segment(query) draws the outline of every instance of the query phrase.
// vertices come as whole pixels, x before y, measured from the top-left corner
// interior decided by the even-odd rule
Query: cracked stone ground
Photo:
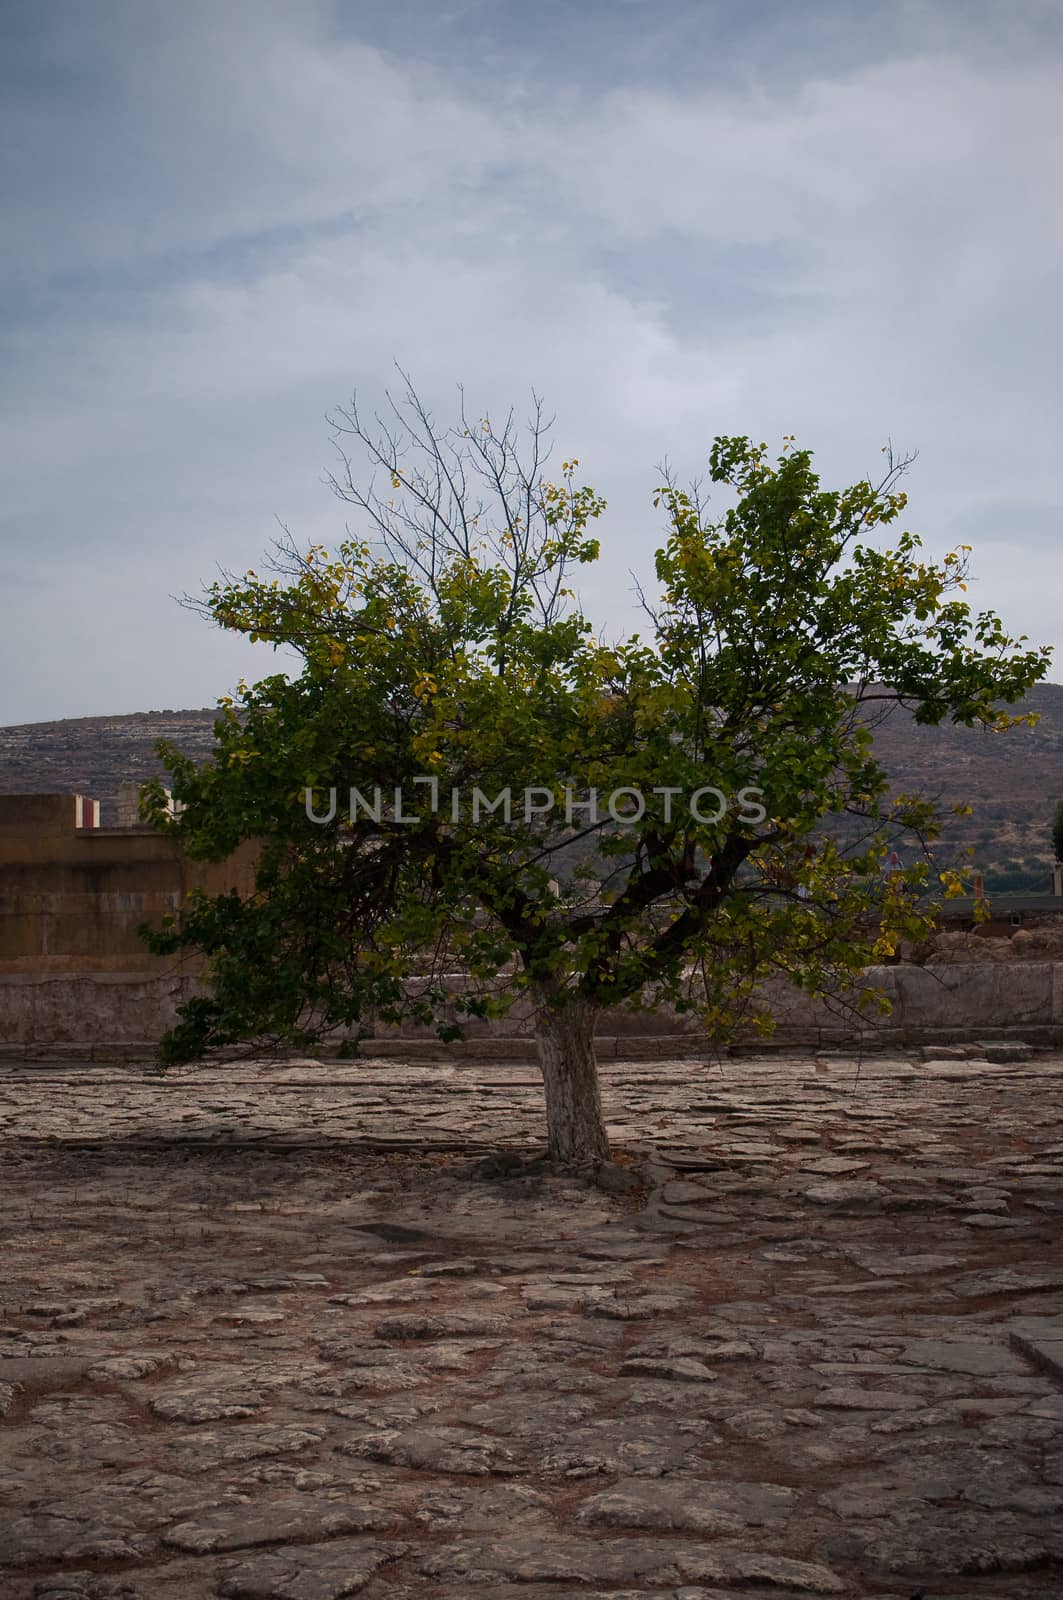
[[[620,1162],[610,1192],[519,1165],[541,1135],[541,1098],[532,1068],[384,1063],[226,1067],[160,1079],[137,1069],[38,1065],[0,1069],[5,1228],[0,1356],[0,1593],[8,1600],[331,1600],[341,1596],[523,1600],[778,1600],[782,1594],[1040,1600],[1063,1593],[1063,1057],[1017,1062],[771,1058],[706,1064],[660,1061],[604,1068],[607,1110]]]

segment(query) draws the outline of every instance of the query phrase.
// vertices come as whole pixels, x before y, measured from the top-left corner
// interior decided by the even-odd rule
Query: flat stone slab
[[[660,1358],[650,1357],[637,1357],[624,1362],[620,1369],[621,1376],[655,1378],[668,1382],[687,1383],[710,1383],[716,1380],[717,1374],[702,1361],[691,1357]]]
[[[908,1340],[899,1359],[903,1362],[958,1374],[994,1378],[1022,1375],[1024,1369],[1002,1338],[991,1341],[971,1339],[928,1339]]]
[[[1003,1267],[995,1270],[965,1274],[952,1280],[951,1289],[954,1294],[970,1298],[994,1297],[998,1296],[1019,1299],[1030,1295],[1063,1292],[1063,1270],[1049,1271],[1026,1270]]]
[[[820,1393],[815,1403],[821,1408],[861,1412],[884,1412],[922,1409],[922,1402],[917,1395],[894,1390],[850,1387],[832,1387]]]
[[[504,1537],[496,1541],[443,1547],[421,1562],[420,1573],[438,1584],[466,1584],[474,1594],[476,1586],[500,1580],[529,1585],[555,1581],[613,1585],[636,1583],[640,1588],[691,1585],[765,1585],[802,1595],[845,1595],[846,1582],[825,1566],[739,1547],[631,1538],[623,1540],[515,1539]]]
[[[1010,1325],[1008,1332],[1012,1347],[1063,1384],[1063,1316],[1045,1319]]]
[[[1031,1045],[1019,1042],[1005,1041],[985,1043],[981,1048],[984,1058],[991,1063],[1021,1063],[1031,1061],[1034,1055],[1034,1049]]]
[[[979,1079],[991,1074],[994,1070],[989,1060],[983,1056],[972,1058],[943,1058],[931,1056],[925,1059],[924,1072],[938,1079],[961,1082]]]
[[[236,1565],[223,1566],[216,1593],[225,1600],[342,1600],[364,1588],[376,1574],[399,1559],[404,1552],[404,1546],[337,1538],[323,1545],[294,1545],[282,1551],[256,1555]]]
[[[804,1199],[821,1206],[868,1206],[876,1204],[885,1197],[886,1192],[880,1184],[873,1179],[823,1180],[806,1187],[802,1192]]]
[[[198,1555],[280,1543],[303,1543],[336,1535],[359,1534],[396,1528],[402,1519],[386,1507],[315,1499],[311,1493],[299,1493],[282,1497],[264,1497],[251,1508],[246,1505],[224,1506],[168,1528],[163,1536],[163,1544]]]
[[[794,1489],[772,1484],[691,1481],[675,1483],[638,1479],[621,1480],[610,1489],[592,1496],[581,1504],[574,1521],[579,1525],[594,1528],[741,1534],[747,1529],[784,1524],[800,1498]]]

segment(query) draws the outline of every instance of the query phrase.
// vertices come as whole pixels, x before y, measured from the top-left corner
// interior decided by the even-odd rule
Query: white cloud
[[[1005,618],[1039,637],[1063,634],[1044,595],[1059,561],[1045,536],[1061,500],[1053,475],[1060,406],[1052,354],[1061,333],[1055,293],[1063,246],[1053,191],[1061,131],[1058,55],[978,51],[909,55],[767,79],[739,56],[698,91],[656,79],[626,89],[504,78],[469,96],[469,71],[403,60],[336,26],[330,7],[114,8],[120,28],[54,30],[49,71],[82,74],[81,96],[15,106],[21,258],[13,273],[26,318],[9,336],[4,563],[14,573],[0,721],[212,701],[245,666],[241,652],[166,601],[224,564],[252,565],[282,517],[299,537],[335,538],[344,516],[319,483],[331,459],[322,414],[359,386],[378,398],[398,356],[446,421],[458,379],[474,405],[522,407],[533,385],[559,415],[557,439],[610,501],[614,551],[596,578],[595,610],[615,620],[629,615],[629,564],[646,570],[656,528],[648,497],[661,456],[694,473],[714,432],[799,433],[833,478],[873,469],[886,434],[923,451],[911,485],[914,522],[945,543],[969,525],[985,528],[981,591],[1008,596]],[[1018,542],[1006,544],[1005,508],[1017,509]]]

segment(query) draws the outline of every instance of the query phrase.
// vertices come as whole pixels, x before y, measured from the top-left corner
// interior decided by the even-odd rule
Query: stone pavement
[[[1063,1057],[1006,1062],[768,1058],[608,1065],[605,1100],[620,1165],[605,1171],[607,1190],[535,1166],[541,1095],[531,1068],[387,1063],[223,1066],[159,1078],[132,1067],[8,1066],[0,1070],[0,1152],[5,1230],[0,1348],[0,1594],[7,1600],[385,1600],[667,1600],[779,1600],[783,1596],[1044,1600],[1063,1594]]]

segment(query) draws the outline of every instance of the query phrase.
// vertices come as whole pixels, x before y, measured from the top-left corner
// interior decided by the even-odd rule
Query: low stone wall
[[[882,992],[891,1006],[888,1014],[869,1013],[862,1019],[834,1015],[824,1004],[783,985],[772,985],[766,996],[777,1023],[776,1040],[780,1043],[860,1041],[885,1045],[961,1042],[1011,1038],[1048,1045],[1063,1042],[1063,963],[1047,961],[1009,964],[953,963],[936,966],[900,965],[868,969],[867,985]]]
[[[0,974],[0,1056],[40,1056],[85,1057],[119,1055],[145,1059],[153,1053],[156,1041],[176,1019],[179,1005],[195,991],[195,978],[116,972],[54,975]]]
[[[860,1018],[832,1013],[828,1007],[785,985],[774,984],[764,993],[778,1024],[768,1040],[750,1035],[745,1042],[760,1047],[888,1046],[1012,1039],[1045,1045],[1063,1044],[1063,963],[1032,962],[1005,965],[953,963],[939,967],[895,966],[868,970],[868,985],[883,991],[892,1004],[889,1015]],[[193,976],[98,973],[0,976],[0,1057],[149,1058],[159,1037],[175,1019],[178,1006],[195,991]],[[444,1047],[428,1028],[410,1032],[381,1028],[359,1053],[416,1057],[451,1055],[515,1060],[532,1054],[531,1023],[526,1007],[497,1022],[470,1024],[464,1042]],[[598,1026],[600,1056],[651,1059],[665,1055],[703,1054],[707,1046],[695,1020],[666,1013],[651,1014],[603,1011]]]

